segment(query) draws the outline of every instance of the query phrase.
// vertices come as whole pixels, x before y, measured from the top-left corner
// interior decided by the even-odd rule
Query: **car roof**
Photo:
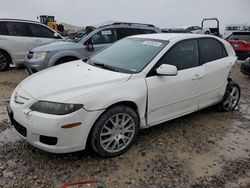
[[[139,38],[150,39],[163,40],[168,41],[176,39],[182,40],[185,39],[199,38],[203,37],[216,38],[215,36],[201,34],[197,34],[181,33],[156,33],[158,34],[153,34],[137,35],[131,36],[128,38]]]
[[[37,21],[30,20],[20,19],[12,19],[4,18],[0,18],[0,21],[12,21],[16,22],[14,21],[19,22],[28,22],[30,23],[43,24]]]

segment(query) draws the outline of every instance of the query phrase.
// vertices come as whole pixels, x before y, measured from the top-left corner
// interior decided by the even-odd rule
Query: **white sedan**
[[[80,60],[54,67],[30,76],[18,85],[11,97],[10,103],[7,107],[11,121],[20,136],[34,146],[46,151],[56,153],[63,153],[84,150],[87,144],[91,145],[95,152],[104,157],[119,155],[127,150],[134,142],[138,134],[139,129],[147,128],[158,124],[199,110],[217,104],[220,110],[229,111],[235,109],[240,97],[240,86],[229,78],[230,71],[237,59],[231,45],[222,39],[213,36],[186,34],[152,34],[150,35],[140,35],[126,38],[115,43],[87,60]]]

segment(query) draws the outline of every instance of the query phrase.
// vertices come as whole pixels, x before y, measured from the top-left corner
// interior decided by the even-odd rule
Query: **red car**
[[[250,32],[233,32],[227,39],[227,40],[233,47],[237,55],[240,60],[244,60],[249,57],[250,57]]]

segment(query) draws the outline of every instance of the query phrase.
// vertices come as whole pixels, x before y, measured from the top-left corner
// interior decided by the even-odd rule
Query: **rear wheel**
[[[218,109],[221,111],[228,112],[234,110],[238,103],[240,98],[241,92],[240,87],[237,82],[230,80],[232,81],[229,81],[227,86],[225,94],[222,101],[221,102],[218,106]]]
[[[0,51],[0,71],[6,71],[9,67],[10,63],[10,59],[7,53],[6,53],[2,51]]]
[[[103,157],[111,157],[119,155],[125,152],[134,142],[137,136],[138,131],[139,127],[139,119],[137,113],[131,108],[127,106],[116,106],[106,111],[99,119],[94,126],[94,127],[91,139],[91,143],[92,147],[96,153]]]

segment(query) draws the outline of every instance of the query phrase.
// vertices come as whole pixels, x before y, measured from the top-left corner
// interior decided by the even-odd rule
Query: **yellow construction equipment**
[[[46,25],[52,29],[58,32],[62,33],[64,31],[64,27],[63,25],[56,22],[55,20],[55,16],[43,15],[38,16],[40,17],[40,22]]]

